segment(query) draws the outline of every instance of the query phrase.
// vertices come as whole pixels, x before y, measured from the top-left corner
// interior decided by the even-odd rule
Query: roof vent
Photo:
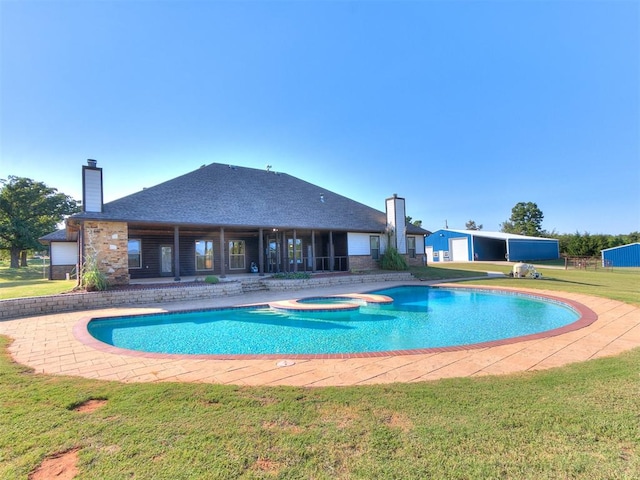
[[[87,159],[87,165],[91,168],[96,168],[97,166],[97,161],[93,159]]]
[[[268,164],[266,166],[266,171],[269,172],[271,171],[272,165]]]
[[[323,204],[325,201],[324,193],[321,193],[320,196],[320,200]]]

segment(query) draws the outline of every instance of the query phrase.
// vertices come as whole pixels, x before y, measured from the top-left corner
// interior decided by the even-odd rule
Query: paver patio
[[[615,354],[640,346],[640,308],[614,300],[577,294],[535,290],[517,289],[538,295],[545,294],[581,303],[598,314],[597,320],[583,328],[554,336],[487,347],[425,353],[349,358],[288,358],[285,354],[281,358],[237,359],[215,359],[203,356],[149,356],[121,351],[112,347],[96,348],[81,340],[87,336],[77,327],[88,317],[113,316],[254,304],[287,299],[349,293],[360,293],[409,283],[379,283],[336,286],[290,292],[258,292],[241,296],[216,298],[207,301],[169,303],[135,307],[131,306],[15,319],[0,322],[0,333],[14,339],[9,349],[15,361],[33,368],[38,373],[65,375],[126,382],[157,382],[161,381],[194,382],[246,385],[337,386],[424,381],[450,377],[472,377],[545,369]],[[289,366],[279,366],[282,360],[289,360]]]

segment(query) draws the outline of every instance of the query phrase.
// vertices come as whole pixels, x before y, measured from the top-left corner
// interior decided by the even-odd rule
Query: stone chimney
[[[407,254],[406,235],[406,216],[405,199],[401,198],[394,194],[393,197],[386,199],[386,208],[387,226],[389,233],[390,246],[395,247],[400,254]]]
[[[92,159],[87,159],[87,165],[82,167],[83,177],[83,196],[82,200],[83,208],[83,212],[89,212],[102,213],[103,209],[103,191],[102,168],[97,168],[97,161]]]

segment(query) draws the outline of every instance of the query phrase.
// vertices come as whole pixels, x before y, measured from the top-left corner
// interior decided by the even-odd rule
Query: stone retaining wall
[[[266,279],[261,282],[264,286],[263,290],[279,291],[294,290],[319,287],[331,285],[369,283],[375,282],[396,281],[410,281],[415,279],[409,272],[394,272],[392,273],[369,274],[355,275],[342,275],[296,280],[288,280]]]
[[[240,282],[227,282],[219,284],[183,285],[178,287],[129,289],[98,292],[76,293],[14,299],[0,301],[0,321],[6,319],[49,314],[122,305],[151,304],[158,302],[167,302],[193,300],[197,300],[226,295],[238,295],[242,293],[242,286]]]
[[[282,280],[267,278],[245,281],[228,281],[215,284],[206,283],[173,285],[164,287],[160,286],[104,291],[105,292],[74,293],[4,300],[0,301],[0,320],[15,318],[101,308],[123,305],[151,304],[159,302],[198,300],[214,297],[239,295],[252,291],[293,291],[302,289],[344,284],[356,284],[389,281],[410,281],[414,278],[407,272],[386,273],[363,275],[341,275],[295,280]]]

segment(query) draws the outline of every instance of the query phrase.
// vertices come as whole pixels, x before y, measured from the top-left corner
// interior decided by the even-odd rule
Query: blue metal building
[[[458,262],[471,261],[531,261],[555,259],[559,258],[559,241],[555,239],[517,235],[500,232],[443,229],[434,232],[425,239],[425,251],[428,262],[454,261]]]
[[[602,250],[601,251],[603,267],[607,266],[614,267],[640,267],[640,243],[634,243]]]

